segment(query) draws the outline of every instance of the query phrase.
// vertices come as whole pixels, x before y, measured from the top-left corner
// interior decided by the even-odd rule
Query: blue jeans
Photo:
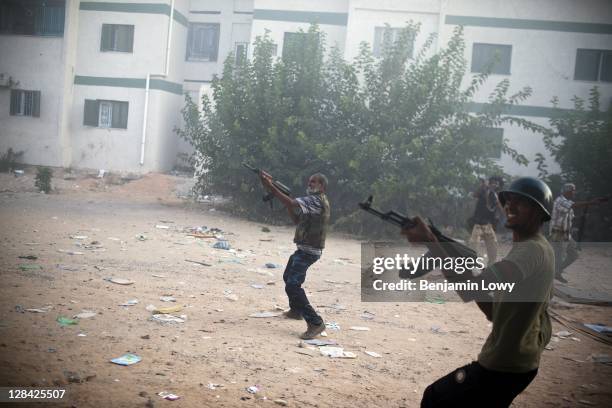
[[[320,257],[316,255],[309,254],[299,249],[292,254],[289,259],[283,275],[283,279],[285,283],[285,288],[289,301],[289,305],[291,309],[301,314],[306,321],[311,324],[320,325],[323,321],[310,304],[302,287],[306,277],[306,273],[309,267],[317,261]]]

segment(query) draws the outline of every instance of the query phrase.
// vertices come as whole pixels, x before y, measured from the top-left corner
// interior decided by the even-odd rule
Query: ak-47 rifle
[[[282,183],[277,181],[273,181],[272,184],[287,196],[291,196],[291,189]],[[274,195],[271,191],[262,197],[264,202],[270,202],[270,208],[273,208],[273,201]],[[243,162],[242,165],[254,173],[260,175],[263,170],[256,168],[245,162]]]
[[[580,251],[582,248],[582,244],[586,225],[586,221],[590,205],[585,205],[584,209],[580,218],[580,224],[578,228],[577,245],[577,247]],[[608,195],[607,197],[603,197],[598,199],[599,203],[607,202],[611,199]]]
[[[475,261],[477,257],[477,253],[472,249],[445,235],[434,226],[430,219],[429,228],[438,240],[448,256],[454,258],[471,258]],[[389,211],[385,213],[375,209],[371,206],[374,197],[370,196],[366,201],[359,203],[360,208],[384,220],[401,228],[411,228],[416,225],[410,218],[395,211]],[[412,271],[400,270],[400,278],[413,279],[422,276],[431,271],[431,269],[421,268],[416,271]],[[426,258],[432,257],[432,255],[429,251],[422,256]],[[429,265],[429,262],[424,262],[420,265]]]

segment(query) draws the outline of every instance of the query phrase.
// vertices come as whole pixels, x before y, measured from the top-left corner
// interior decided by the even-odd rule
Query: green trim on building
[[[80,10],[93,11],[121,12],[130,13],[155,14],[162,14],[170,17],[170,5],[161,3],[125,3],[103,2],[80,2]],[[175,9],[174,12],[174,20],[186,27],[188,27],[188,19],[181,13]]]
[[[524,105],[509,105],[503,114],[506,114],[518,116],[550,118],[563,116],[568,113],[574,113],[575,111],[571,109],[555,109],[551,107],[534,106]],[[485,107],[490,104],[484,103],[470,102],[465,105],[469,112],[477,113],[482,112]]]
[[[74,84],[79,85],[116,87],[144,89],[146,85],[146,79],[142,78],[122,78],[102,77],[82,76],[76,75],[74,79]],[[163,91],[179,95],[183,94],[183,85],[161,79],[151,79],[150,81],[150,89]]]
[[[552,31],[581,33],[596,34],[612,34],[612,24],[591,23],[539,20],[498,18],[470,16],[447,15],[444,23],[457,25],[483,27],[516,29],[529,30]]]
[[[348,21],[348,13],[322,12],[297,11],[289,10],[255,9],[253,15],[253,20],[267,20],[292,22],[315,23],[320,24],[346,26]]]

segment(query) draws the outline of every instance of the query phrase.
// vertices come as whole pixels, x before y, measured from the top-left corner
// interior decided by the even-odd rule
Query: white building
[[[370,42],[376,53],[383,35],[394,35],[394,28],[404,27],[408,20],[421,23],[421,32],[413,44],[417,51],[431,32],[438,35],[432,52],[445,45],[457,25],[464,26],[468,67],[477,73],[493,54],[501,57],[488,82],[481,89],[470,108],[475,111],[483,107],[492,88],[503,78],[511,79],[511,93],[527,85],[533,87],[533,97],[510,112],[546,126],[551,113],[551,98],[558,96],[562,108],[573,109],[571,98],[575,95],[586,98],[591,87],[598,85],[606,108],[612,97],[612,3],[608,0],[405,0],[141,0],[123,1],[33,0],[0,0],[0,78],[0,153],[10,148],[24,152],[25,163],[140,172],[169,170],[177,162],[177,154],[191,149],[172,132],[181,122],[180,112],[186,92],[196,99],[208,91],[213,75],[221,73],[224,60],[231,52],[238,56],[250,53],[254,39],[268,29],[281,57],[284,42],[300,29],[306,30],[315,21],[326,34],[327,46],[338,46],[349,61],[356,56],[361,42]],[[519,175],[535,174],[534,154],[545,153],[540,137],[509,126],[490,130],[488,137],[508,140],[510,145],[532,161],[528,168],[518,166],[500,152],[496,153],[507,171]],[[19,84],[8,85],[8,77]]]

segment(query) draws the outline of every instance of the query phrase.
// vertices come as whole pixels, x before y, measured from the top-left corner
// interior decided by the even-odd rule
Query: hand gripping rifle
[[[291,189],[282,183],[277,181],[273,181],[272,184],[287,196],[291,196]],[[263,202],[270,202],[270,208],[273,208],[273,201],[274,195],[271,191],[263,196]],[[262,169],[256,168],[245,162],[243,162],[242,165],[257,175],[261,175]]]
[[[471,258],[476,260],[477,254],[474,250],[445,235],[434,226],[430,219],[429,228],[438,240],[448,256],[452,258]],[[366,201],[359,203],[360,208],[384,220],[401,228],[411,228],[416,225],[410,218],[395,211],[389,211],[384,213],[371,207],[373,196],[369,196]],[[421,268],[415,271],[400,270],[400,278],[414,279],[424,275],[433,269]],[[433,255],[429,251],[422,256],[429,259]],[[421,265],[429,265],[429,262],[422,262]]]

